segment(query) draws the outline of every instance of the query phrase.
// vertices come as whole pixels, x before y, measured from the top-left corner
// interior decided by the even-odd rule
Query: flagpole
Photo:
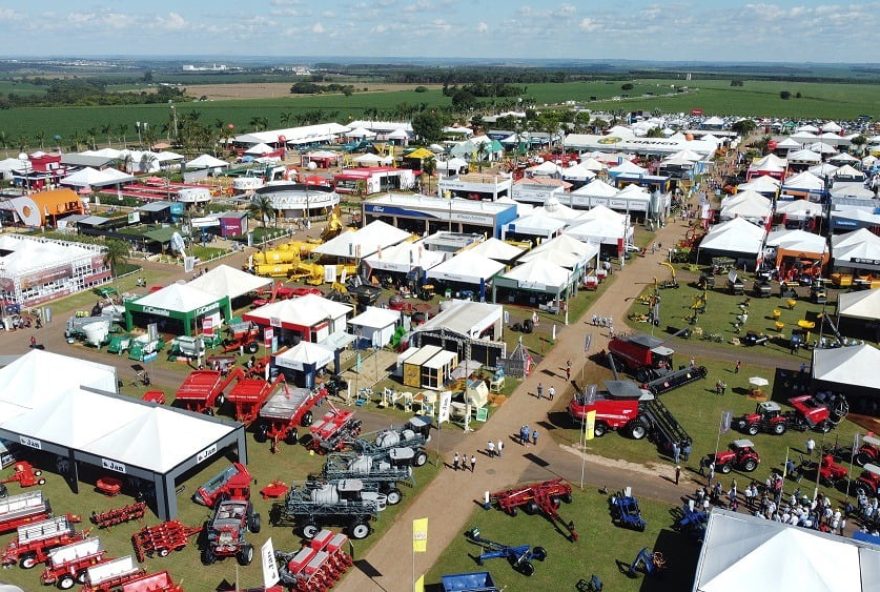
[[[582,457],[581,473],[580,482],[580,489],[583,490],[584,488],[585,472],[586,450],[586,413],[583,413],[581,420],[581,435]]]
[[[860,435],[857,431],[854,435],[853,446],[851,452],[851,456],[849,470],[847,476],[847,487],[846,491],[845,504],[847,504],[849,496],[851,484],[851,480],[853,472],[854,459],[857,450],[859,446],[859,437]]]
[[[412,588],[413,592],[415,592],[415,545],[413,542],[411,545],[412,569],[411,576]],[[415,542],[415,524],[413,521],[412,528],[412,532],[411,539]]]

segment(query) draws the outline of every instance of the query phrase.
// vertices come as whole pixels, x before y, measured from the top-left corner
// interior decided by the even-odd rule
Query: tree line
[[[0,109],[7,109],[16,107],[73,106],[90,106],[135,105],[173,102],[187,102],[193,100],[185,94],[185,89],[171,86],[160,85],[155,92],[108,92],[106,82],[98,79],[48,79],[36,78],[28,82],[40,86],[45,86],[46,92],[41,94],[25,95],[12,92],[5,95],[0,92]]]

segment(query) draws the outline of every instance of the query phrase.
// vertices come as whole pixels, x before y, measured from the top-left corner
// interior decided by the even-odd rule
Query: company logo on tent
[[[170,311],[163,309],[148,306],[143,307],[143,312],[147,314],[154,314],[154,315],[170,317]]]

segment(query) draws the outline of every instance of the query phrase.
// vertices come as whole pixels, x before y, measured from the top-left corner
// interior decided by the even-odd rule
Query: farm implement
[[[143,562],[146,558],[155,556],[162,557],[169,555],[171,551],[180,551],[188,545],[189,538],[201,532],[203,527],[189,527],[176,520],[172,520],[156,525],[145,527],[132,535],[132,542],[138,561]]]
[[[277,443],[282,440],[291,445],[298,441],[298,428],[311,426],[312,420],[312,409],[326,398],[327,392],[323,389],[313,390],[301,388],[285,388],[276,391],[259,411],[259,422],[254,438],[259,442],[270,441],[273,453],[277,450]]]
[[[86,537],[87,533],[79,533],[75,530],[74,523],[79,521],[76,517],[68,516],[62,516],[39,522],[19,526],[17,530],[17,538],[8,544],[3,553],[2,560],[3,566],[10,566],[18,563],[23,569],[30,569],[38,564],[46,561],[52,549],[66,545]]]
[[[377,458],[385,458],[392,449],[405,447],[412,448],[416,454],[413,460],[413,466],[423,466],[427,460],[427,454],[424,449],[430,439],[431,419],[419,416],[415,416],[402,426],[393,426],[387,429],[366,434],[350,441],[347,447],[354,451]]]
[[[489,503],[512,516],[516,516],[520,507],[528,514],[534,514],[541,513],[556,526],[560,531],[565,530],[573,543],[578,537],[573,521],[565,522],[558,513],[560,502],[571,503],[572,486],[560,478],[546,481],[524,485],[490,494]]]
[[[104,562],[88,568],[83,579],[81,592],[120,592],[125,584],[142,576],[146,573],[135,561],[131,555]]]
[[[547,556],[546,548],[539,546],[533,547],[527,544],[521,545],[508,545],[484,538],[478,528],[473,528],[464,533],[468,541],[480,547],[482,551],[476,558],[477,564],[482,566],[485,560],[500,558],[505,559],[517,571],[526,576],[533,576],[535,569],[532,560],[544,561]]]
[[[279,374],[274,381],[268,382],[259,376],[247,377],[241,377],[225,399],[234,406],[235,420],[248,426],[258,418],[260,410],[272,394],[280,385],[284,392],[288,392],[288,388],[284,382],[284,374]]]
[[[212,509],[218,501],[225,499],[242,500],[250,500],[250,485],[253,479],[246,466],[239,463],[235,463],[197,489],[192,501]]]
[[[52,513],[49,501],[43,497],[42,491],[35,491],[0,499],[0,533],[10,532],[23,525],[48,519]]]
[[[311,438],[307,445],[309,449],[321,454],[343,450],[347,445],[347,441],[357,438],[361,432],[362,421],[355,418],[353,411],[338,409],[331,405],[331,409],[319,420],[309,427]]]
[[[630,489],[626,487],[626,491],[616,493],[609,498],[609,505],[613,524],[617,526],[633,529],[641,532],[645,530],[647,523],[642,517],[637,499],[631,495]]]
[[[243,377],[244,373],[243,368],[235,367],[224,376],[220,370],[195,370],[186,378],[177,391],[175,401],[189,411],[213,415],[216,409],[222,406],[224,402],[224,391],[236,378]]]
[[[401,483],[414,484],[412,465],[415,452],[410,448],[392,449],[389,453],[389,460],[376,460],[371,456],[348,453],[335,453],[328,456],[322,471],[322,477],[328,481],[339,481],[347,479],[357,479],[364,483],[372,483],[378,485],[379,491],[385,494],[388,505],[395,505],[401,502],[402,494],[398,486]]]
[[[106,528],[131,521],[140,519],[145,515],[147,504],[144,502],[136,502],[136,503],[98,513],[94,511],[89,519],[100,529]]]
[[[281,583],[293,592],[324,592],[332,588],[353,563],[350,555],[344,551],[349,539],[343,534],[324,529],[317,533],[314,538],[295,553],[276,551],[275,556]]]
[[[4,485],[8,483],[17,482],[22,488],[26,488],[45,484],[46,480],[41,477],[42,471],[33,467],[28,461],[20,461],[15,463],[12,474],[0,480],[0,484]]]
[[[378,492],[375,485],[364,483],[357,479],[348,479],[342,481],[330,483],[314,480],[307,481],[300,487],[292,486],[283,503],[274,504],[272,511],[273,523],[277,525],[293,525],[295,535],[301,534],[306,539],[313,539],[325,525],[343,525],[347,527],[349,536],[356,540],[364,539],[373,531],[368,523],[386,508],[387,500],[386,496]]]
[[[62,590],[70,589],[78,582],[82,582],[88,568],[95,566],[105,561],[106,552],[102,547],[99,538],[88,538],[51,550],[47,560],[47,567],[41,575],[41,582],[46,585],[56,584]]]

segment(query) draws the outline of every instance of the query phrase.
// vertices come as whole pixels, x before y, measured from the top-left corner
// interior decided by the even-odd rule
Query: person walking
[[[459,469],[460,457],[458,452],[455,452],[453,459],[453,464],[452,466],[453,470],[457,471]]]
[[[687,440],[681,450],[681,457],[684,462],[688,462],[691,451],[691,442]]]
[[[531,433],[532,439],[532,444],[536,446],[537,445],[538,437],[538,433],[537,429],[532,429]]]
[[[493,458],[495,454],[495,444],[493,440],[490,440],[487,445],[487,454],[489,458]]]
[[[540,401],[543,397],[543,393],[544,389],[543,384],[539,382],[536,388],[537,397]]]
[[[571,360],[569,359],[566,364],[566,382],[570,382],[571,378],[572,364]]]
[[[678,486],[679,484],[680,477],[681,471],[681,467],[678,465],[676,465],[675,470],[675,485]]]
[[[504,446],[503,441],[502,439],[499,439],[497,443],[496,449],[499,459],[502,455],[503,450]]]
[[[740,370],[741,366],[741,360],[737,360],[735,364],[734,373],[734,374],[738,374]]]
[[[472,474],[475,472],[475,468],[477,461],[476,456],[472,454],[470,458],[470,470]]]
[[[715,462],[710,460],[708,467],[708,479],[707,484],[711,484],[714,479],[715,475]]]
[[[521,428],[520,435],[520,439],[521,445],[528,446],[530,437],[530,430],[528,425],[526,425]]]
[[[680,461],[680,445],[676,442],[672,442],[672,453],[674,462],[677,466]]]
[[[556,392],[555,387],[551,385],[548,389],[548,396],[550,401],[553,401]]]
[[[813,438],[809,438],[806,442],[806,445],[807,451],[810,457],[812,457],[813,456],[816,444]]]

